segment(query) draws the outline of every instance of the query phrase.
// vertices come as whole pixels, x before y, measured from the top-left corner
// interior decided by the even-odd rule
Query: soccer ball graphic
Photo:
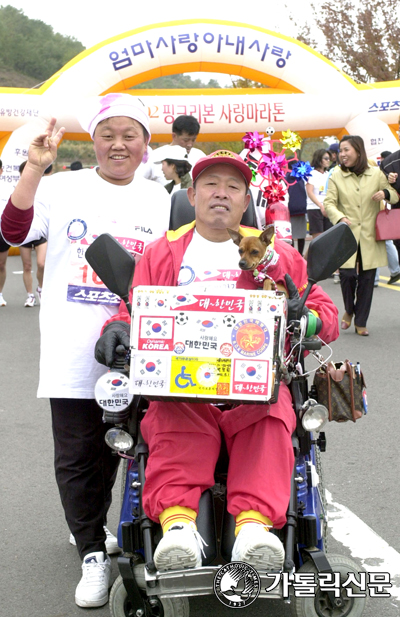
[[[235,325],[236,321],[236,319],[234,315],[231,315],[227,314],[229,315],[225,315],[223,319],[223,324],[228,327],[232,327]]]
[[[175,320],[177,324],[182,326],[186,324],[188,321],[188,314],[187,316],[184,312],[180,312],[179,314],[175,316]]]
[[[274,127],[270,126],[266,128],[266,133],[270,138],[275,132],[275,131]]]

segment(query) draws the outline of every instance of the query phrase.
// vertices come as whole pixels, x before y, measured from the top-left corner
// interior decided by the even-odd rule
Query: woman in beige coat
[[[340,268],[340,280],[345,310],[340,327],[345,330],[350,327],[353,315],[356,333],[367,337],[369,333],[366,327],[372,301],[376,268],[387,265],[387,260],[385,242],[375,241],[375,220],[380,208],[380,201],[385,200],[395,204],[399,199],[397,193],[390,185],[380,169],[369,165],[362,137],[349,135],[342,138],[339,145],[339,155],[340,165],[335,168],[329,180],[327,194],[324,201],[324,207],[329,218],[333,224],[342,221],[349,225],[358,243],[358,249],[350,259]]]

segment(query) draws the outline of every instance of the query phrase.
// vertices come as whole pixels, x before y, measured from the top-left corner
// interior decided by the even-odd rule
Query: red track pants
[[[141,426],[143,436],[149,447],[149,455],[143,499],[144,510],[151,519],[158,522],[159,514],[168,507],[177,506],[189,507],[197,512],[201,493],[214,485],[214,470],[220,452],[221,429],[225,435],[229,456],[227,491],[228,511],[236,517],[242,511],[255,510],[272,520],[275,528],[280,528],[285,524],[294,458],[291,436],[296,422],[289,390],[281,383],[278,403],[271,405],[244,405],[222,412],[214,405],[170,402],[151,402]]]

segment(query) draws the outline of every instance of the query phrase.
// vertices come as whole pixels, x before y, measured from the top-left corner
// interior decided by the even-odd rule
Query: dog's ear
[[[271,224],[265,229],[259,237],[262,242],[267,246],[269,245],[273,236],[275,232],[274,228],[274,224]]]
[[[238,231],[233,230],[229,228],[227,228],[227,230],[231,238],[236,245],[239,246],[241,241],[243,237]]]

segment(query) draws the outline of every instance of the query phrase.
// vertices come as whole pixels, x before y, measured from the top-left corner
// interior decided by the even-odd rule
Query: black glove
[[[288,323],[295,320],[300,320],[302,316],[306,316],[307,320],[306,337],[312,336],[319,333],[321,331],[322,325],[321,319],[317,317],[304,305],[300,314],[299,310],[301,299],[296,286],[289,274],[285,274],[285,280],[288,293],[288,315],[287,319]]]
[[[111,367],[115,360],[117,355],[122,356],[126,354],[130,347],[130,325],[123,321],[113,321],[104,328],[103,333],[95,345],[95,358],[98,362],[107,366],[107,367]]]
[[[288,314],[287,321],[300,320],[301,316],[308,314],[309,310],[305,305],[299,315],[299,310],[301,299],[297,288],[295,284],[289,274],[285,274],[285,280],[286,286],[288,293]]]

